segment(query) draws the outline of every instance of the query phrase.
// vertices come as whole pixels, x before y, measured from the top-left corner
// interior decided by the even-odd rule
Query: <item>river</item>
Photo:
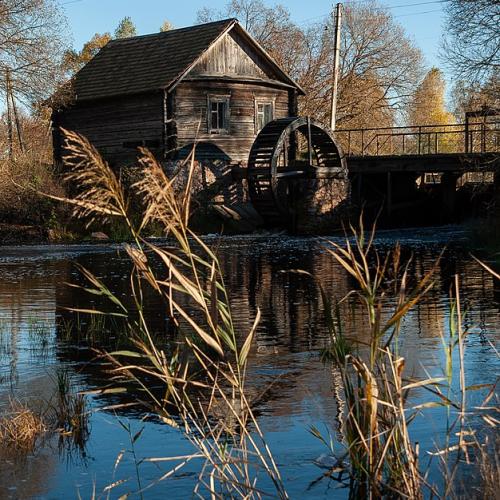
[[[191,452],[190,444],[176,431],[132,406],[127,410],[111,408],[120,398],[94,392],[109,382],[109,375],[89,353],[61,338],[61,320],[68,317],[67,307],[87,307],[98,302],[67,283],[83,283],[77,264],[86,267],[106,282],[110,289],[127,300],[130,265],[121,245],[91,245],[4,247],[0,249],[0,413],[8,407],[11,398],[27,400],[33,405],[48,401],[54,393],[57,370],[67,369],[76,390],[85,391],[91,409],[89,438],[83,449],[59,446],[57,438],[48,439],[26,457],[0,451],[0,498],[9,498],[91,498],[94,488],[98,496],[110,482],[127,480],[111,492],[111,499],[136,489],[135,464],[130,453],[129,437],[119,422],[130,425],[133,432],[145,428],[135,447],[138,458],[176,456]],[[330,295],[342,299],[354,285],[346,273],[325,250],[323,239],[271,235],[221,238],[207,237],[206,241],[217,246],[239,332],[246,336],[260,307],[262,317],[249,361],[249,379],[258,386],[273,385],[257,403],[256,414],[277,462],[291,498],[341,498],[348,493],[327,479],[311,485],[324,471],[318,464],[329,450],[308,431],[312,425],[336,436],[338,400],[335,396],[336,375],[330,366],[321,362],[319,353],[330,341],[323,319],[319,290],[312,277],[287,271],[301,269],[311,273]],[[466,384],[494,383],[500,372],[500,362],[494,348],[500,342],[500,285],[465,251],[464,234],[458,226],[380,231],[375,244],[383,251],[401,242],[405,256],[413,256],[409,274],[416,279],[432,266],[445,246],[444,254],[437,270],[433,289],[404,319],[400,343],[401,353],[405,356],[407,373],[419,378],[443,375],[444,355],[441,336],[449,335],[450,289],[456,274],[460,276],[461,294],[469,333],[465,345]],[[444,409],[434,408],[424,412],[412,423],[411,438],[419,442],[424,455],[438,445],[445,426]],[[144,498],[190,498],[198,466],[192,462],[170,478],[149,488]],[[363,341],[364,332],[361,306],[353,301],[342,319],[351,335]],[[155,481],[172,464],[143,461],[139,466],[143,486]],[[149,314],[158,318],[158,330],[162,329],[161,303],[150,302]],[[469,405],[479,405],[486,392],[479,390],[469,394]],[[416,401],[429,397],[417,389],[412,396]],[[123,449],[125,453],[117,467],[117,458]]]

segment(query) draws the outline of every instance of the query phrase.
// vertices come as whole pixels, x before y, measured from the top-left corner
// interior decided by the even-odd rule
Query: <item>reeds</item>
[[[188,462],[202,459],[193,494],[202,498],[254,498],[268,494],[287,499],[287,494],[277,466],[265,440],[246,393],[246,378],[248,357],[259,318],[258,312],[252,329],[244,334],[235,330],[228,295],[216,254],[189,227],[191,185],[195,166],[194,151],[184,166],[188,173],[184,192],[174,190],[175,179],[167,177],[162,167],[148,151],[141,150],[142,179],[131,187],[144,203],[144,217],[137,223],[129,214],[129,203],[121,182],[85,138],[66,130],[67,163],[72,169],[68,177],[79,186],[80,191],[74,199],[61,199],[75,206],[75,214],[93,222],[98,217],[119,217],[128,228],[133,243],[125,248],[134,266],[129,282],[135,310],[129,311],[105,284],[86,270],[81,269],[89,284],[85,289],[92,294],[108,298],[114,310],[110,315],[126,323],[132,347],[105,354],[113,362],[115,381],[133,382],[141,395],[141,403],[159,416],[164,423],[182,432],[197,450],[193,453],[182,457],[162,457],[154,460],[178,463],[160,477],[158,481],[167,480]],[[418,445],[411,440],[410,423],[424,408],[440,405],[458,410],[459,441],[439,451],[441,458],[453,450],[464,451],[466,392],[463,364],[466,333],[462,328],[458,280],[456,284],[454,326],[448,348],[459,348],[461,397],[455,403],[441,385],[450,387],[449,376],[413,380],[405,375],[405,359],[399,354],[398,341],[404,317],[433,286],[434,267],[410,287],[409,280],[409,262],[403,263],[399,247],[383,257],[373,248],[374,231],[366,238],[362,224],[359,232],[354,231],[354,244],[348,238],[346,247],[327,242],[327,250],[356,282],[355,294],[367,313],[366,346],[356,346],[344,335],[338,304],[322,289],[321,294],[332,341],[325,358],[333,361],[341,386],[338,390],[344,403],[342,434],[348,460],[347,466],[352,498],[422,498],[427,488],[431,495],[440,496],[421,469]],[[144,307],[145,286],[157,294],[165,305],[163,311],[178,335],[177,348],[167,350],[153,334]],[[143,229],[152,222],[161,225],[174,245],[160,248],[143,238]],[[408,395],[415,388],[424,388],[435,399],[411,408]],[[264,492],[258,481],[264,473],[273,490]],[[138,477],[136,494],[140,495],[149,488]],[[456,469],[447,469],[446,481],[453,484]],[[105,311],[87,310],[82,312],[102,316]],[[395,296],[396,300],[387,307],[388,296]],[[121,481],[106,487],[108,493]]]
[[[69,373],[65,370],[59,370],[56,374],[56,381],[57,389],[54,402],[52,406],[53,422],[52,426],[59,436],[59,440],[60,446],[72,447],[83,450],[90,435],[89,417],[90,413],[85,395],[73,391]]]
[[[23,402],[16,400],[11,400],[9,407],[0,418],[0,448],[12,451],[21,456],[25,455],[34,451],[38,444],[53,436],[59,437],[59,444],[67,450],[77,448],[83,452],[90,433],[89,422],[90,413],[88,409],[85,395],[78,393],[73,390],[68,372],[64,371],[58,371],[56,377],[57,390],[54,398],[49,401],[36,401],[36,411],[33,406],[33,402]]]
[[[25,404],[18,401],[11,401],[10,407],[6,412],[5,416],[0,417],[0,446],[3,448],[12,448],[18,452],[27,453],[31,452],[35,447],[36,443],[47,431],[46,423],[42,415],[34,411]]]
[[[483,384],[478,387],[467,387],[465,377],[465,339],[468,333],[462,326],[464,322],[458,275],[451,291],[451,308],[449,318],[449,339],[442,339],[447,363],[442,377],[414,380],[405,374],[405,359],[399,355],[398,340],[405,315],[433,286],[433,276],[439,261],[410,287],[408,283],[409,261],[402,265],[399,246],[382,257],[373,247],[374,231],[366,239],[361,220],[360,231],[353,230],[354,244],[346,237],[346,248],[328,241],[325,248],[354,279],[357,287],[337,303],[321,290],[327,320],[331,336],[331,345],[323,353],[323,360],[333,362],[340,375],[342,391],[342,405],[345,409],[340,429],[350,464],[350,491],[354,498],[378,498],[382,497],[423,498],[426,493],[436,497],[448,498],[456,495],[458,470],[464,464],[473,464],[470,458],[476,449],[486,488],[497,471],[494,466],[498,459],[497,451],[488,460],[482,444],[466,437],[475,433],[468,428],[466,420],[468,391],[487,388],[489,392],[480,410],[498,411],[498,407],[488,405],[493,396],[496,384]],[[421,468],[418,443],[411,441],[410,425],[414,418],[425,409],[439,406],[455,412],[455,418],[449,421],[444,448],[431,453],[442,460],[444,490],[428,482],[428,471]],[[364,305],[368,334],[366,344],[356,345],[345,336],[339,304],[354,295]],[[429,401],[413,406],[409,404],[410,392],[416,388],[425,389],[432,397]],[[453,378],[458,375],[460,391],[456,399],[452,393]],[[453,352],[458,349],[459,367],[453,367]],[[496,427],[497,420],[482,414],[488,424]],[[313,434],[326,442],[317,429],[313,429]],[[495,272],[481,263],[488,270],[498,278]]]
[[[169,179],[160,165],[148,151],[142,149],[142,179],[131,187],[144,202],[144,217],[137,225],[127,211],[129,204],[121,182],[92,146],[82,136],[66,131],[67,162],[71,168],[69,178],[81,188],[75,199],[63,199],[75,207],[75,215],[84,217],[91,221],[100,216],[122,218],[129,229],[133,245],[127,245],[126,250],[134,266],[130,279],[131,293],[135,305],[133,316],[104,284],[89,272],[82,270],[89,284],[86,291],[108,298],[118,311],[112,315],[127,320],[133,348],[106,354],[115,366],[114,377],[133,381],[143,394],[142,402],[159,415],[163,422],[181,431],[196,448],[197,452],[181,459],[181,465],[190,461],[202,459],[197,483],[193,493],[197,496],[254,498],[263,496],[256,479],[265,473],[276,497],[287,498],[279,472],[255,417],[245,389],[247,361],[259,315],[251,331],[243,335],[235,330],[227,293],[217,257],[189,227],[191,186],[194,167],[194,152],[185,164],[188,174],[184,192],[178,193],[174,188],[174,179]],[[165,305],[164,313],[176,330],[180,341],[176,350],[167,354],[155,338],[144,312],[144,287],[148,287],[160,296]],[[151,222],[161,224],[174,243],[173,247],[161,248],[142,238],[143,229]],[[179,464],[162,476],[166,479],[179,469]],[[141,485],[138,495],[149,486]],[[101,311],[86,311],[100,316]],[[152,389],[160,382],[160,390]]]
[[[399,246],[382,258],[373,247],[374,230],[366,240],[362,224],[359,232],[354,231],[354,244],[346,237],[346,248],[331,242],[327,242],[326,249],[354,279],[357,285],[353,292],[364,306],[367,322],[367,355],[363,355],[363,348],[356,348],[345,336],[341,322],[338,303],[334,304],[323,289],[321,294],[331,335],[331,346],[322,356],[332,360],[340,374],[345,410],[342,432],[350,461],[351,488],[356,498],[396,496],[420,499],[422,481],[419,471],[419,448],[411,442],[408,426],[413,416],[407,415],[406,402],[410,388],[436,383],[433,379],[409,381],[403,379],[405,360],[398,354],[397,343],[402,319],[432,286],[433,269],[425,275],[413,289],[408,290],[408,263],[402,265]],[[385,301],[389,291],[396,296],[396,302],[390,314],[386,313]]]

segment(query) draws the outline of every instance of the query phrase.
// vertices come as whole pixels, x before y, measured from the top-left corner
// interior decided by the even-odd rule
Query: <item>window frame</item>
[[[207,132],[210,134],[230,134],[230,104],[231,94],[207,94]],[[212,103],[225,103],[225,108],[223,120],[223,127],[217,128],[212,128],[212,117],[213,113],[212,108]]]
[[[259,104],[264,106],[269,105],[271,108],[271,121],[275,119],[275,98],[273,97],[268,98],[260,97],[255,97],[255,102],[254,125],[255,133],[258,134],[263,127],[259,129]],[[268,122],[263,126],[267,125]]]

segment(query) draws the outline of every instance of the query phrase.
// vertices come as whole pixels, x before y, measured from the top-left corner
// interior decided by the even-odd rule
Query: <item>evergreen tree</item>
[[[120,22],[118,26],[115,31],[115,38],[120,39],[132,37],[137,35],[137,30],[135,26],[130,17],[126,16]]]

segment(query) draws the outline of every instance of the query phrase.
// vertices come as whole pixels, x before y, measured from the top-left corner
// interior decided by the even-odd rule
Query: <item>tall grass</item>
[[[175,190],[173,179],[167,177],[161,166],[147,150],[142,150],[143,177],[131,187],[144,203],[144,216],[138,223],[130,215],[129,202],[120,179],[83,136],[66,131],[66,163],[70,170],[68,177],[80,190],[73,199],[57,198],[74,206],[74,214],[91,223],[100,217],[121,219],[128,229],[133,243],[125,247],[134,268],[129,281],[135,310],[129,311],[105,284],[86,270],[81,270],[88,281],[87,292],[109,298],[115,312],[109,314],[125,322],[131,337],[132,348],[105,354],[113,362],[115,378],[133,382],[141,395],[141,401],[166,424],[181,431],[196,449],[191,455],[164,458],[178,463],[159,479],[168,479],[189,461],[202,460],[193,494],[202,498],[287,496],[279,470],[258,423],[246,390],[248,356],[260,314],[249,332],[239,332],[235,329],[227,291],[216,254],[189,227],[191,188],[194,165],[194,151],[185,164],[188,180],[182,193]],[[471,444],[466,441],[466,392],[464,358],[466,332],[463,328],[458,279],[455,286],[451,336],[445,344],[451,349],[459,348],[460,397],[458,401],[451,400],[451,376],[414,380],[405,375],[405,359],[399,354],[398,341],[404,317],[433,286],[434,267],[411,286],[409,282],[409,262],[402,263],[400,247],[382,258],[373,247],[374,231],[366,237],[362,224],[352,243],[347,238],[346,247],[327,242],[327,250],[356,282],[354,293],[363,305],[367,320],[367,344],[359,348],[345,336],[338,305],[323,289],[321,294],[332,341],[326,356],[334,363],[341,387],[337,388],[345,407],[342,435],[349,459],[348,472],[352,498],[422,498],[425,492],[438,496],[439,492],[430,484],[421,468],[419,448],[411,439],[410,424],[423,409],[436,406],[457,409],[458,416],[449,433],[458,431],[458,444],[449,443],[436,453],[445,463],[445,497],[452,489],[459,463]],[[145,312],[144,295],[147,287],[162,298],[165,314],[176,330],[179,340],[175,349],[168,353],[154,335]],[[143,238],[143,229],[152,222],[160,224],[174,243],[169,247],[159,247]],[[408,394],[416,388],[427,389],[433,400],[411,407]],[[138,477],[136,494],[140,495],[152,485],[143,485]],[[386,303],[389,295],[397,297],[389,315]],[[455,465],[449,467],[448,455],[458,449]],[[261,478],[264,473],[272,490],[263,491]],[[81,311],[102,317],[104,310]],[[105,491],[114,489],[114,482]]]
[[[356,286],[352,292],[364,306],[368,332],[366,345],[355,345],[345,335],[338,303],[333,303],[328,295],[321,289],[332,344],[323,353],[323,359],[332,361],[340,373],[344,411],[341,433],[350,463],[351,491],[355,498],[377,498],[381,497],[422,498],[426,495],[445,498],[455,497],[459,487],[459,471],[462,464],[472,465],[471,457],[476,452],[486,489],[497,471],[498,450],[493,450],[493,458],[485,452],[484,444],[467,437],[474,435],[465,417],[473,415],[473,410],[467,407],[467,393],[472,390],[489,389],[487,396],[481,407],[475,409],[475,416],[481,414],[488,424],[496,429],[498,423],[491,414],[498,412],[498,407],[490,404],[497,384],[466,385],[464,361],[467,331],[463,326],[464,322],[458,275],[451,291],[451,305],[449,323],[449,337],[443,339],[446,363],[443,376],[416,380],[405,375],[405,360],[399,353],[398,342],[402,321],[412,307],[420,301],[433,286],[433,277],[440,260],[411,287],[408,282],[409,260],[403,266],[399,247],[381,257],[373,246],[373,232],[366,240],[361,220],[360,231],[353,230],[354,244],[347,237],[345,248],[329,241],[326,246],[327,251],[354,279]],[[411,423],[425,408],[444,407],[449,418],[443,448],[430,453],[441,460],[443,488],[428,481],[429,469],[422,468],[418,443],[413,442],[410,430]],[[425,389],[431,397],[421,404],[411,406],[410,392],[417,388]],[[452,392],[453,379],[458,376],[460,390],[457,398]],[[453,356],[458,349],[459,367],[453,365]],[[314,435],[327,442],[317,429],[312,429]],[[494,271],[481,263],[487,270],[500,279]],[[484,410],[490,410],[490,416],[484,415]]]
[[[409,432],[409,424],[414,417],[406,413],[406,403],[409,391],[415,387],[431,385],[439,381],[430,378],[425,380],[411,381],[403,379],[405,360],[398,352],[397,343],[403,318],[432,286],[433,267],[410,291],[408,284],[408,263],[402,265],[399,246],[382,258],[373,247],[374,230],[366,240],[362,224],[359,232],[354,231],[354,244],[347,238],[345,248],[329,241],[325,247],[331,255],[355,280],[357,287],[354,292],[364,307],[368,330],[366,349],[369,353],[364,357],[345,335],[338,306],[322,289],[321,294],[331,337],[331,346],[322,356],[331,360],[339,371],[346,411],[343,416],[342,437],[349,457],[352,492],[358,498],[389,496],[422,498],[422,478],[419,471],[419,447],[412,442]],[[392,313],[387,316],[384,302],[388,291],[397,298]]]
[[[147,150],[142,151],[143,178],[131,187],[144,200],[144,218],[137,224],[129,213],[129,202],[121,181],[93,147],[82,136],[66,131],[66,163],[70,168],[69,179],[81,189],[73,199],[58,198],[73,205],[76,214],[90,223],[101,217],[118,217],[127,225],[134,243],[125,248],[134,266],[130,282],[135,307],[133,319],[121,301],[98,279],[87,271],[83,271],[88,283],[87,291],[108,298],[118,311],[112,314],[127,321],[134,348],[106,354],[115,366],[115,375],[133,381],[145,396],[146,404],[167,424],[182,432],[197,450],[193,454],[179,459],[183,464],[195,459],[203,459],[194,493],[199,496],[254,498],[263,494],[256,479],[265,473],[273,488],[272,496],[288,498],[278,468],[263,436],[246,393],[247,360],[259,314],[252,329],[242,334],[235,329],[226,289],[217,257],[189,227],[191,182],[193,178],[194,153],[187,159],[188,180],[182,193],[177,193],[161,166]],[[165,312],[181,340],[175,351],[167,356],[154,337],[144,311],[144,287],[150,287],[166,303]],[[175,244],[168,248],[161,248],[149,242],[141,235],[150,222],[161,224]],[[178,465],[163,476],[168,477],[178,470]],[[183,304],[185,298],[189,299],[189,311]],[[93,310],[84,312],[100,315],[102,311]],[[159,381],[161,390],[152,389]]]

